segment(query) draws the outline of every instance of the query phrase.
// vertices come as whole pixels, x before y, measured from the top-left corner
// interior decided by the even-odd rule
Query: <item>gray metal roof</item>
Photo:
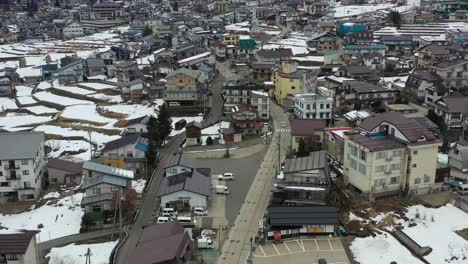
[[[109,175],[126,178],[130,179],[134,179],[134,175],[133,171],[117,168],[97,163],[89,161],[86,161],[83,165],[83,169],[85,169],[98,172]]]
[[[188,168],[193,168],[193,167],[195,163],[193,158],[187,155],[182,154],[178,153],[174,153],[169,159],[165,168],[169,168],[170,167],[179,165],[184,166]]]
[[[44,132],[10,132],[8,133],[0,133],[0,160],[34,159],[35,158],[45,138]]]
[[[338,217],[338,213],[336,207],[332,206],[282,206],[278,207],[271,207],[268,209],[269,217],[269,224],[272,226],[291,226],[314,225],[335,225],[339,224]]]
[[[285,173],[298,172],[316,169],[323,169],[327,166],[326,153],[325,151],[319,151],[315,152],[311,152],[309,156],[305,157],[297,158],[290,158],[285,161],[285,166],[283,172]]]
[[[111,201],[113,197],[113,194],[111,193],[103,193],[99,194],[90,196],[86,196],[82,198],[81,203],[82,206],[85,205],[99,202],[104,201]]]
[[[211,188],[210,169],[194,169],[192,173],[187,172],[163,178],[160,186],[159,195],[160,196],[184,190],[191,192],[196,193],[207,196],[211,196]]]
[[[86,189],[97,185],[102,183],[106,183],[111,185],[120,186],[125,188],[129,187],[131,183],[129,179],[107,175],[101,175],[99,176],[90,178],[86,178],[82,185],[81,184],[81,189]]]

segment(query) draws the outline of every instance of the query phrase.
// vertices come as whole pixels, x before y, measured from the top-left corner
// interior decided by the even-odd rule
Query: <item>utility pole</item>
[[[123,238],[122,221],[122,211],[121,207],[122,205],[121,201],[122,191],[123,191],[121,187],[119,189],[118,201],[119,213],[119,240],[122,240]]]
[[[90,248],[88,248],[86,253],[85,254],[86,257],[85,264],[91,264],[91,254],[92,256]]]

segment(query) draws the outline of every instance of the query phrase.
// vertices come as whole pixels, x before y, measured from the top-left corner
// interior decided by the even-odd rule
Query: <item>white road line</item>
[[[304,246],[300,244],[302,243],[298,241],[300,240],[296,240],[296,241],[300,248],[302,248],[302,251],[306,251],[304,249]]]
[[[285,241],[284,244],[287,249],[291,254],[292,252],[287,245],[287,244]]]
[[[318,245],[317,240],[314,240],[318,251],[320,251],[320,249]]]
[[[330,246],[330,247],[333,251],[333,248],[329,239],[328,242]]]
[[[272,244],[276,251],[278,255],[281,255],[279,251],[276,247],[274,243],[272,243]]]
[[[267,256],[262,246],[260,244],[259,246],[264,256]]]

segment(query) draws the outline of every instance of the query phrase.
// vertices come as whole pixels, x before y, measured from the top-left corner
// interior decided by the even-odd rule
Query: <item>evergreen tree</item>
[[[306,150],[306,144],[304,139],[302,138],[301,137],[298,143],[297,156],[302,157],[307,156],[308,154]]]
[[[401,16],[399,12],[397,11],[390,11],[388,14],[388,19],[392,24],[398,28],[400,27],[401,23]]]
[[[166,105],[162,105],[159,110],[159,112],[157,120],[157,125],[161,142],[163,142],[170,134],[172,130],[172,127],[170,115],[167,109]]]

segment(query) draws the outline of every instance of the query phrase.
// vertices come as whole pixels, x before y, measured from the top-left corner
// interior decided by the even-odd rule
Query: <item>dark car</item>
[[[318,264],[327,264],[327,261],[324,259],[318,259]]]
[[[347,236],[348,235],[348,231],[347,230],[344,226],[340,225],[339,224],[338,228],[340,232],[343,236]]]

